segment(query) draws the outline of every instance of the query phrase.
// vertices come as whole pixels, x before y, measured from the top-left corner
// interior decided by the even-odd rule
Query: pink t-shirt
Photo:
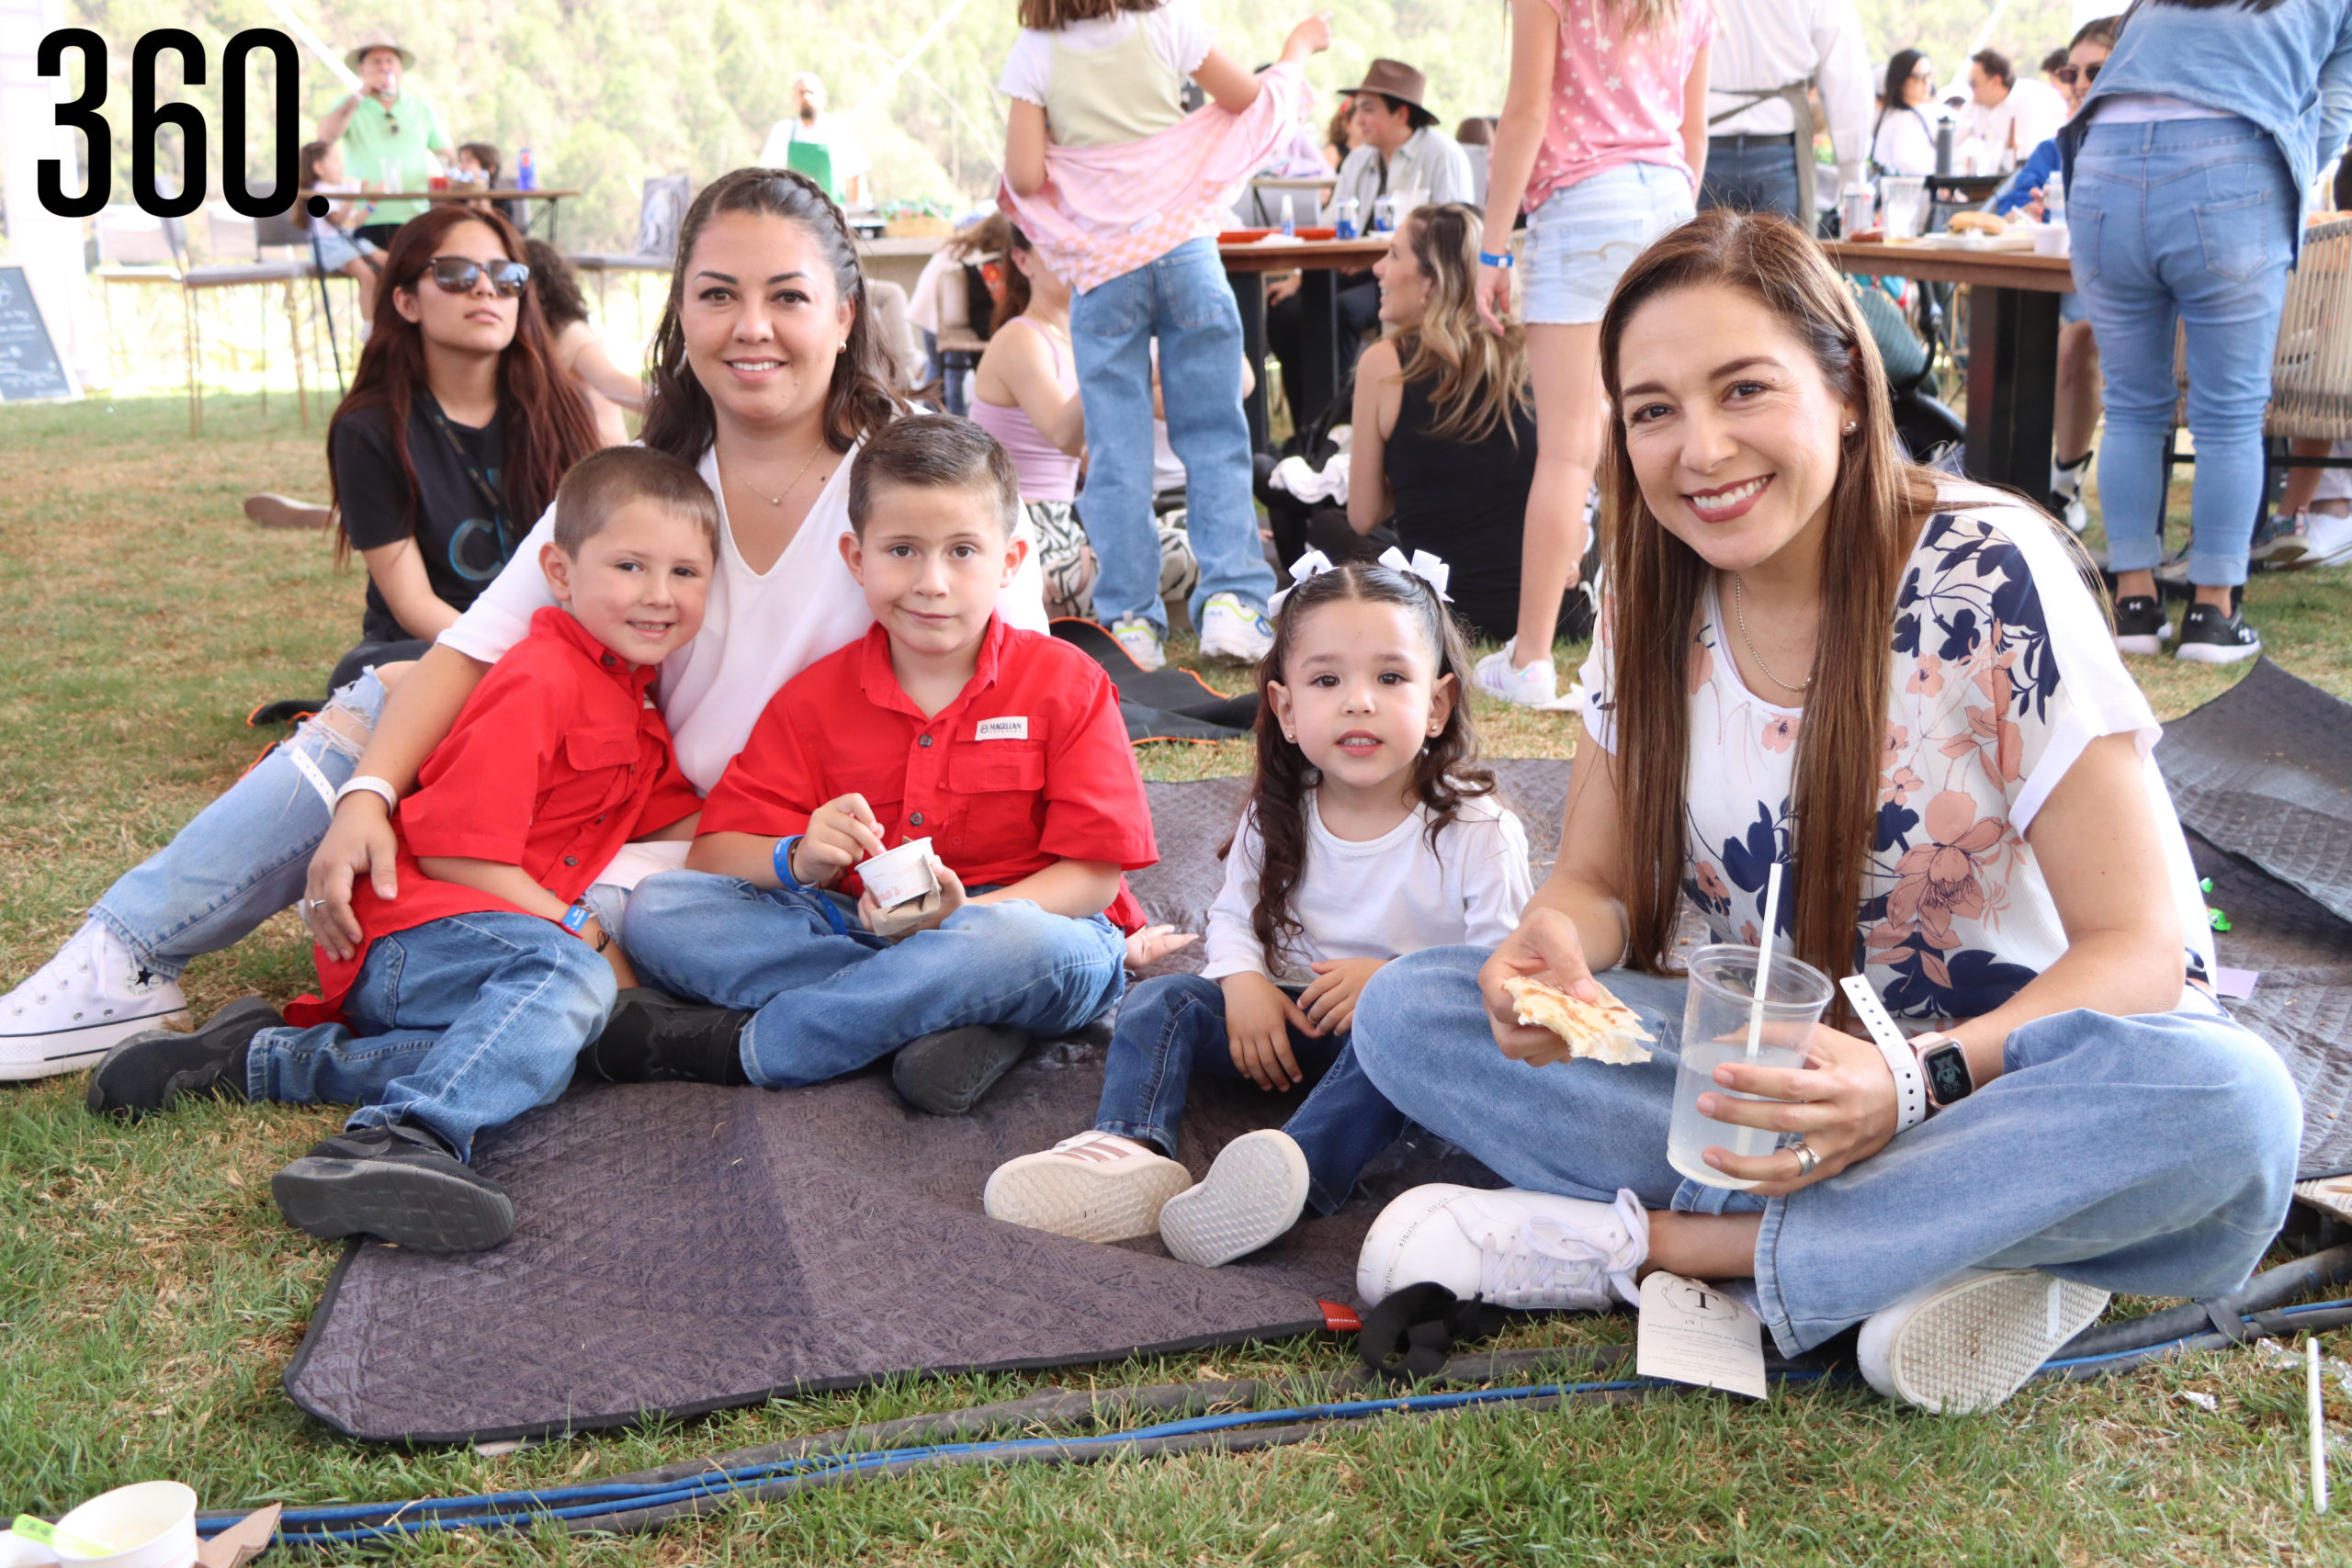
[[[1711,45],[1715,26],[1710,0],[1682,0],[1678,17],[1665,26],[1627,39],[1621,28],[1616,0],[1546,0],[1559,13],[1551,114],[1523,200],[1531,213],[1556,189],[1586,180],[1611,167],[1633,163],[1660,164],[1690,175],[1681,139],[1685,83],[1698,51]]]

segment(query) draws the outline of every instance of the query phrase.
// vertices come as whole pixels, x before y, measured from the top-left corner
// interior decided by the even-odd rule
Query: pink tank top
[[[1023,502],[1069,502],[1075,497],[1080,463],[1044,437],[1020,405],[995,405],[974,396],[969,406],[969,417],[1003,445],[1014,462]],[[1054,358],[1057,384],[1066,396],[1079,390],[1074,366],[1061,352],[1054,334],[1025,317],[1015,317],[1001,331],[1021,326],[1042,336]]]

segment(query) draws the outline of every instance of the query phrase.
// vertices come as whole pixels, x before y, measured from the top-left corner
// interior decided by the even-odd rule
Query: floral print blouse
[[[2065,547],[2041,515],[1996,492],[1949,481],[1909,559],[1897,601],[1873,852],[1857,923],[1855,963],[1897,1018],[1961,1021],[1996,1009],[2065,952],[2066,936],[2025,832],[2051,792],[2092,739],[2120,731],[2135,735],[2179,913],[2191,981],[2203,982],[2214,967],[2211,932],[2196,874],[2152,750],[2161,732],[2146,700],[2122,665],[2099,607]],[[1762,701],[1747,690],[1728,654],[1723,609],[1711,592],[1690,650],[1690,734],[1684,890],[1716,940],[1755,942],[1770,864],[1790,858],[1794,755],[1804,711]],[[1605,628],[1582,672],[1587,735],[1612,752],[1612,666]],[[1783,894],[1779,936],[1790,935],[1793,902]],[[2182,1005],[2209,1011],[2211,1004],[2191,988]]]

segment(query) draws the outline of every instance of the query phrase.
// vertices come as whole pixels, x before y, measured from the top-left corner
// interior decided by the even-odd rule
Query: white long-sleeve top
[[[1426,948],[1465,944],[1493,948],[1513,931],[1533,888],[1526,832],[1519,818],[1487,795],[1465,802],[1430,845],[1427,807],[1418,807],[1394,829],[1374,840],[1340,840],[1324,826],[1311,793],[1307,809],[1308,852],[1290,904],[1304,931],[1294,950],[1272,962],[1251,929],[1263,848],[1253,814],[1245,817],[1227,862],[1223,886],[1207,914],[1203,976],[1211,979],[1250,971],[1293,982],[1312,978],[1312,963],[1364,957],[1386,960]]]
[[[1772,92],[1792,83],[1815,78],[1838,164],[1856,166],[1869,155],[1874,86],[1869,51],[1851,0],[1743,0],[1718,7],[1718,31],[1710,58],[1709,130],[1712,135],[1778,135],[1794,130],[1790,105],[1775,96],[1718,120],[1714,117],[1737,108],[1754,93]]]

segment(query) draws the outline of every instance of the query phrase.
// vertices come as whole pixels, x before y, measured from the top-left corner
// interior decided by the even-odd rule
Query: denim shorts
[[[1522,312],[1528,325],[1598,323],[1619,278],[1646,246],[1660,234],[1691,219],[1695,210],[1690,181],[1681,171],[1666,165],[1635,163],[1618,165],[1555,191],[1528,217]]]
[[[366,239],[353,239],[341,234],[334,234],[317,238],[317,263],[322,271],[332,274],[340,272],[355,259],[378,253],[379,247]]]

